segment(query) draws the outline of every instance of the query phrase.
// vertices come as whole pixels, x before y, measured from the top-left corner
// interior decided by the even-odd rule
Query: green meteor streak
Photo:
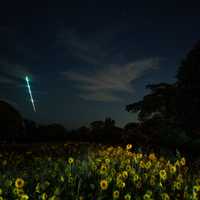
[[[36,113],[36,110],[34,102],[32,95],[31,88],[30,89],[29,79],[27,75],[26,78],[25,77],[27,84],[27,88],[28,86],[29,93],[33,107],[33,109]]]

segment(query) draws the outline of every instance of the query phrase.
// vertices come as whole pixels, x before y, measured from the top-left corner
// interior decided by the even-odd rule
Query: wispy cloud
[[[135,88],[132,86],[132,82],[140,78],[145,72],[150,70],[154,70],[158,68],[160,62],[160,58],[150,58],[146,59],[128,63],[123,65],[116,65],[118,64],[109,65],[103,68],[98,68],[92,73],[85,73],[70,71],[63,72],[63,74],[67,80],[71,80],[79,84],[76,86],[80,92],[80,97],[86,100],[107,101],[122,101],[123,99],[117,95],[118,92],[133,93]]]
[[[157,69],[159,67],[161,58],[153,57],[138,60],[134,61],[131,59],[124,53],[126,49],[120,48],[117,37],[118,31],[105,31],[97,33],[94,35],[86,36],[82,35],[80,36],[75,30],[67,31],[63,30],[60,34],[57,35],[57,44],[63,46],[61,47],[65,49],[66,53],[80,61],[84,64],[87,63],[87,69],[83,70],[84,69],[82,66],[82,71],[72,70],[67,70],[61,73],[66,79],[75,82],[74,86],[78,89],[79,96],[83,99],[87,100],[104,101],[108,102],[111,101],[122,101],[124,96],[120,93],[134,93],[134,89],[133,82],[143,76],[146,71],[153,70]]]

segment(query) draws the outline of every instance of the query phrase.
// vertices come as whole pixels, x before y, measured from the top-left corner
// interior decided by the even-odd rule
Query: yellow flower
[[[127,171],[123,171],[122,174],[122,176],[125,180],[128,176],[128,175]]]
[[[24,180],[21,178],[17,178],[15,182],[16,189],[17,188],[19,188],[20,189],[24,187]]]
[[[145,164],[143,160],[141,160],[139,164],[140,168],[145,168]]]
[[[141,159],[143,156],[143,154],[141,153],[137,153],[136,156],[137,159]]]
[[[180,161],[180,163],[183,167],[186,163],[186,160],[183,156]]]
[[[176,166],[174,166],[170,164],[169,167],[171,175],[172,174],[176,173]]]
[[[149,154],[148,158],[153,161],[157,160],[157,159],[154,153],[150,153],[152,154]]]
[[[131,200],[131,195],[129,193],[124,196],[124,200]]]
[[[159,175],[162,180],[166,180],[167,178],[167,174],[165,170],[160,170]]]
[[[68,158],[68,163],[71,164],[75,163],[74,162],[74,159],[71,157]]]
[[[179,174],[177,177],[177,181],[181,183],[183,183],[184,182],[182,174]]]
[[[139,175],[138,174],[134,174],[133,179],[134,182],[137,182],[139,179]]]
[[[106,164],[109,164],[110,163],[110,159],[108,158],[105,159]]]
[[[118,190],[114,191],[113,192],[113,198],[115,199],[119,198],[119,194],[120,194]]]
[[[127,151],[128,150],[132,149],[132,144],[127,144],[126,147]]]
[[[178,167],[180,166],[180,162],[178,160],[175,162],[175,166]]]
[[[100,182],[100,186],[102,190],[106,190],[108,188],[108,184],[107,180],[101,180]]]
[[[101,165],[100,173],[102,173],[102,174],[107,172],[107,166],[104,164]]]
[[[151,191],[147,191],[143,197],[144,200],[151,200],[152,192]]]
[[[83,200],[84,199],[82,195],[81,197],[80,195],[79,200]]]
[[[121,181],[123,180],[118,180],[120,181],[117,181],[117,187],[122,188],[124,188],[126,186],[125,182]]]
[[[192,200],[198,200],[198,194],[195,192],[193,192],[192,196]]]
[[[127,165],[126,168],[127,171],[131,171],[131,167],[132,169],[131,165]]]
[[[149,161],[145,164],[145,168],[148,169],[151,167],[151,162]]]
[[[48,197],[46,193],[44,192],[42,195],[42,200],[46,200]]]
[[[164,200],[170,200],[170,198],[168,194],[166,193],[162,193],[161,195],[161,199]]]
[[[193,188],[194,193],[195,192],[199,192],[200,190],[200,186],[198,185],[194,185]]]
[[[20,198],[20,200],[28,200],[29,198],[30,197],[26,194],[23,194]]]
[[[181,183],[177,181],[175,181],[172,186],[174,188],[172,189],[180,190],[181,188]]]

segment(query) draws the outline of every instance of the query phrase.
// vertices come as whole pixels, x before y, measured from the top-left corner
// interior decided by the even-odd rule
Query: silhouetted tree
[[[188,53],[186,57],[182,62],[178,70],[177,76],[178,94],[178,107],[177,105],[178,113],[178,119],[182,125],[183,126],[188,129],[199,129],[200,127],[200,42],[199,40],[192,50]]]
[[[94,131],[103,129],[105,124],[104,123],[103,121],[99,120],[92,122],[90,124],[91,129]]]
[[[23,133],[24,129],[23,119],[18,111],[9,104],[7,102],[3,101],[0,100],[0,141],[3,141],[12,142],[16,141],[18,137],[22,137],[21,136],[24,132]]]
[[[106,119],[105,117],[104,127],[107,128],[111,128],[115,127],[115,120],[113,120],[109,117],[107,117]]]
[[[176,84],[173,84],[162,83],[158,84],[154,84],[145,86],[147,87],[145,88],[150,89],[150,94],[144,96],[142,101],[140,101],[126,106],[126,110],[129,112],[133,112],[138,113],[138,119],[141,121],[145,121],[150,119],[156,116],[166,120],[173,121],[175,121],[176,113],[176,95],[177,89]]]

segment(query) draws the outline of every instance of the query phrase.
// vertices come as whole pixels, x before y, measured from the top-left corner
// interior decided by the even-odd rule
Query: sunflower
[[[68,159],[68,163],[71,164],[73,164],[74,160],[72,157],[69,157]]]
[[[127,171],[123,171],[122,174],[122,176],[125,180],[128,176],[128,172]]]
[[[100,173],[102,173],[102,174],[107,172],[107,166],[104,164],[101,165]]]
[[[153,161],[155,161],[157,159],[154,153],[150,153],[152,154],[149,154],[148,158]]]
[[[169,167],[171,175],[172,174],[176,173],[176,166],[170,165]]]
[[[152,191],[148,190],[143,197],[144,200],[151,200],[152,198]]]
[[[162,193],[161,196],[162,200],[170,200],[170,198],[168,194],[166,193]]]
[[[42,200],[46,200],[48,197],[46,193],[44,192],[41,197],[42,197]]]
[[[126,200],[131,200],[131,195],[129,193],[125,195],[124,198]]]
[[[139,164],[140,168],[144,168],[143,169],[145,168],[145,164],[143,160],[141,160]]]
[[[127,151],[128,150],[132,149],[132,144],[127,144],[126,147]]]
[[[180,190],[181,188],[181,183],[179,181],[175,181],[172,186],[172,188],[176,190]]]
[[[108,188],[108,184],[107,180],[101,180],[100,182],[100,186],[102,190],[106,190]]]
[[[118,180],[117,183],[117,187],[121,189],[125,187],[126,186],[125,182],[121,181],[123,180]]]
[[[186,160],[183,156],[180,161],[180,163],[183,167],[186,163]]]
[[[106,164],[109,164],[110,163],[110,159],[108,158],[105,159]]]
[[[145,164],[145,168],[148,169],[150,168],[152,164],[151,165],[151,161],[149,161]]]
[[[22,194],[24,195],[21,195],[20,200],[28,200],[29,198],[30,197],[26,194]]]
[[[146,193],[143,197],[144,200],[151,200],[151,196],[150,195]]]
[[[120,194],[118,190],[114,191],[113,192],[113,198],[115,199],[119,198],[119,194]]]
[[[15,182],[15,184],[16,188],[20,189],[24,187],[24,180],[21,178],[17,178]]]
[[[200,190],[200,186],[198,185],[194,185],[193,188],[194,193],[195,192],[199,192]]]
[[[165,170],[160,170],[159,174],[161,179],[164,180],[168,179],[167,178],[167,174]]]

